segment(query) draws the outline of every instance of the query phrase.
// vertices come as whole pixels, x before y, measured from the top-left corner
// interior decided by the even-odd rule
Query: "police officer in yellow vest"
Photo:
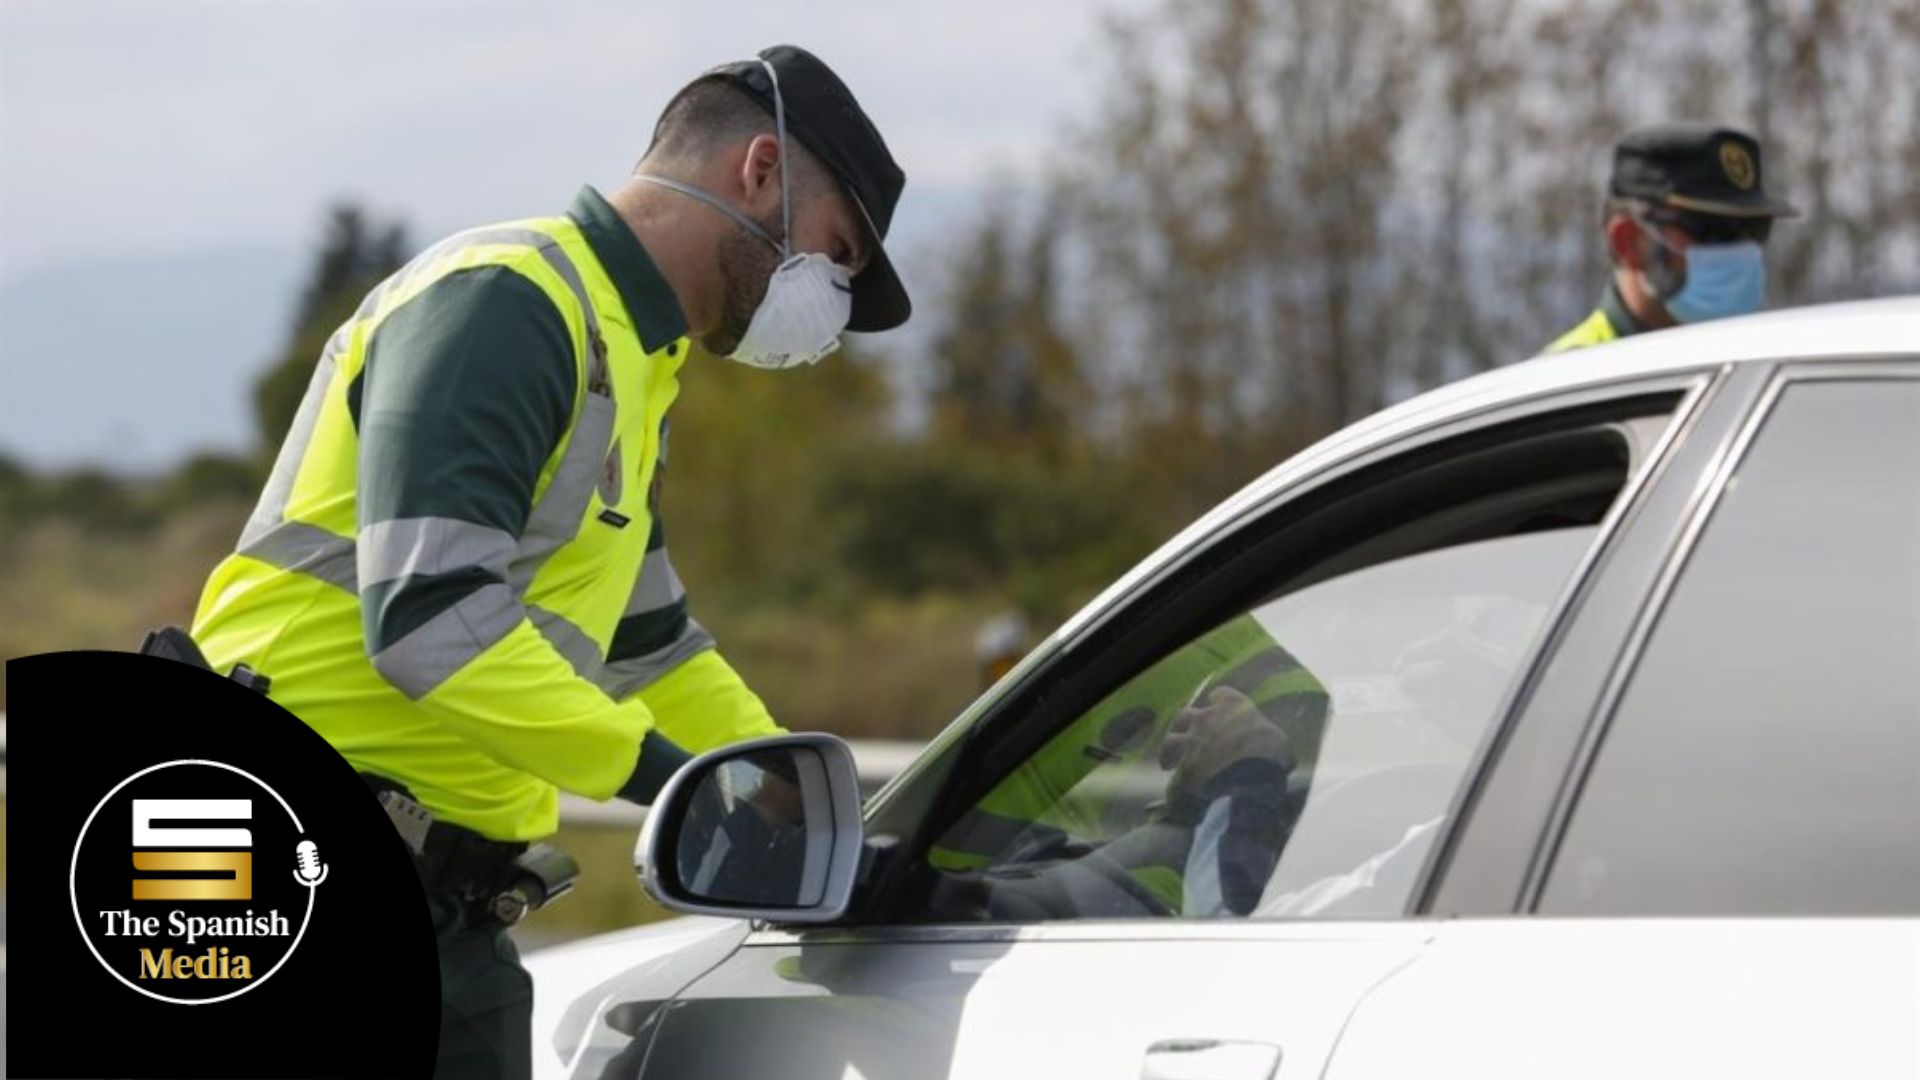
[[[1765,295],[1764,249],[1774,219],[1799,213],[1788,202],[1768,195],[1764,190],[1759,143],[1745,132],[1705,123],[1677,122],[1634,129],[1616,145],[1602,228],[1613,271],[1599,306],[1585,320],[1549,344],[1542,353],[1557,353],[1653,329],[1752,312],[1762,307]]]
[[[606,196],[585,186],[565,214],[482,226],[441,240],[378,286],[327,342],[264,492],[236,547],[206,581],[190,632],[217,671],[243,662],[270,680],[270,696],[320,732],[377,789],[406,793],[432,816],[431,860],[421,862],[441,951],[443,1008],[438,1075],[519,1077],[530,1073],[531,984],[501,923],[479,902],[511,859],[556,830],[559,791],[645,803],[690,755],[721,744],[783,731],[693,617],[667,554],[657,499],[667,447],[667,414],[695,341],[706,353],[769,369],[811,364],[835,350],[841,330],[886,331],[909,318],[910,301],[882,246],[905,176],[841,79],[808,51],[782,45],[702,74],[667,104],[632,178]]]

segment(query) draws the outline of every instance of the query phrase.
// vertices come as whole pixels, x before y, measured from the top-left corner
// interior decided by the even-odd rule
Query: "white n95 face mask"
[[[849,270],[817,252],[791,256],[776,269],[744,335],[729,357],[756,367],[775,369],[815,363],[839,348],[839,334],[850,319],[852,300]]]
[[[763,369],[782,369],[816,362],[839,349],[839,334],[850,320],[852,303],[851,271],[819,253],[794,254],[790,247],[791,217],[788,148],[783,103],[772,64],[762,60],[773,86],[777,134],[781,146],[782,240],[776,243],[755,221],[696,187],[666,178],[636,174],[636,178],[686,194],[716,207],[778,250],[782,257],[743,336],[728,358]]]

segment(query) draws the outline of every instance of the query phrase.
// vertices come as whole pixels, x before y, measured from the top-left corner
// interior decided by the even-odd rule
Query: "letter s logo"
[[[174,848],[169,851],[132,851],[133,868],[143,871],[194,871],[222,876],[159,879],[135,877],[132,883],[133,900],[251,900],[251,831],[243,828],[164,827],[154,824],[163,820],[251,820],[251,799],[134,799],[133,804],[133,846]],[[180,848],[240,848],[234,851],[184,850]]]

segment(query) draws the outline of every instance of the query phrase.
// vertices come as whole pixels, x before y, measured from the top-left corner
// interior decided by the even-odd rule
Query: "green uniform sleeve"
[[[678,745],[696,753],[735,741],[787,732],[771,716],[765,705],[717,650],[713,636],[689,613],[687,593],[667,553],[665,528],[660,515],[660,494],[665,464],[664,448],[648,495],[652,523],[647,552],[625,608],[600,678],[602,686],[616,699],[642,701],[656,717],[660,731]]]
[[[359,430],[357,570],[366,647],[378,672],[420,706],[495,760],[582,795],[601,800],[651,785],[655,774],[687,756],[654,732],[654,716],[643,700],[614,701],[595,681],[582,676],[538,627],[506,574],[531,510],[535,482],[570,422],[577,380],[571,336],[558,309],[533,282],[508,266],[487,266],[450,273],[387,317],[375,331],[357,395],[350,393]]]

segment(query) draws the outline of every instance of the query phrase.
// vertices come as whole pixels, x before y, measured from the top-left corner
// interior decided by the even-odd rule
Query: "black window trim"
[[[1603,694],[1582,737],[1523,884],[1519,911],[1536,916],[1574,812],[1619,708],[1678,583],[1728,487],[1788,387],[1798,383],[1847,381],[1870,382],[1920,380],[1920,355],[1897,355],[1785,360],[1768,365],[1765,387],[1755,396],[1708,471],[1608,677]]]

